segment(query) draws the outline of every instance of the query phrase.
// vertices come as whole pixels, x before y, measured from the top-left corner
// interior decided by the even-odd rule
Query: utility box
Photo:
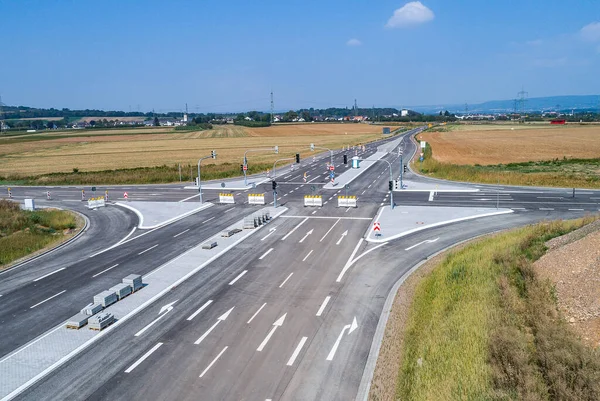
[[[99,304],[100,304],[105,308],[114,303],[118,301],[118,300],[117,296],[114,291],[104,291],[94,296],[94,303]]]
[[[98,331],[102,330],[111,324],[115,321],[113,314],[107,312],[103,312],[93,316],[88,319],[88,325],[89,329]]]
[[[31,211],[35,210],[35,206],[34,199],[24,199],[24,209],[27,210]]]
[[[383,135],[389,135],[391,131],[390,128],[391,127],[383,127],[382,132]]]
[[[360,162],[357,156],[354,156],[352,159],[352,168],[357,168],[355,169],[359,168],[359,164]]]
[[[123,278],[122,282],[131,286],[133,292],[134,292],[143,287],[142,276],[140,275],[135,274],[131,274],[124,278]]]

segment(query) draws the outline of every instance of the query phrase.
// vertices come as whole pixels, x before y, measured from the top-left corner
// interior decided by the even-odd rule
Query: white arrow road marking
[[[348,335],[352,333],[358,326],[357,321],[355,316],[352,323],[353,324],[346,325],[344,326],[333,347],[328,355],[326,359],[328,361],[332,361],[338,348],[342,338],[346,330],[348,330]]]
[[[320,240],[319,242],[322,242],[325,238],[332,230],[338,223],[340,220],[339,218],[325,234]]]
[[[340,244],[344,238],[344,237],[348,235],[348,231],[346,230],[342,235],[338,241],[337,240],[336,245],[340,245]]]
[[[282,241],[286,239],[298,228],[308,220],[308,217],[303,220],[296,226],[287,234],[281,239]],[[279,201],[279,198],[278,199]]]
[[[233,306],[232,308],[219,317],[218,316],[217,322],[216,322],[197,340],[193,343],[196,345],[200,344],[216,327],[220,322],[225,321],[234,308]]]
[[[213,302],[213,300],[209,300],[202,306],[200,308],[187,318],[188,321],[190,321],[195,317],[207,307]]]
[[[164,344],[160,342],[159,342],[138,360],[134,363],[126,370],[125,369],[125,373],[129,373],[132,371],[140,364],[146,359],[154,352]]]
[[[224,348],[215,358],[200,375],[199,377],[202,378],[214,364],[222,355],[228,348],[228,346],[225,346]]]
[[[174,307],[172,306],[179,300],[177,300],[161,307],[161,308],[159,312],[159,317],[157,318],[145,327],[139,331],[133,336],[137,336],[136,337],[141,335],[160,320],[166,316]]]
[[[307,234],[298,242],[301,243],[307,238],[307,237],[313,233],[313,229],[311,229],[311,230],[307,232]]]
[[[276,330],[277,328],[282,326],[286,317],[287,313],[283,314],[278,320],[273,323],[273,326],[271,330],[267,335],[263,341],[259,346],[257,349],[258,352],[262,351]]]
[[[276,228],[271,228],[269,231],[269,234],[268,234],[264,237],[260,240],[263,241],[271,235],[276,231]]]
[[[306,337],[302,337],[294,352],[293,353],[287,363],[287,366],[292,366],[295,360],[299,354],[301,350],[306,342],[308,338]]]
[[[439,238],[438,236],[438,238],[431,240],[426,240],[409,247],[404,250],[407,251],[419,246],[420,245],[427,243],[433,243],[440,239]]]
[[[326,307],[331,297],[329,296],[327,296],[324,300],[316,314],[316,316],[321,316],[321,315]]]

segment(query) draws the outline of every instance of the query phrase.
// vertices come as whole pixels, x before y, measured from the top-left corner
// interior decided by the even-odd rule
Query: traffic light
[[[300,163],[300,155],[298,152],[295,157],[296,159],[296,163]]]
[[[214,159],[216,159],[217,154],[215,150],[212,150],[211,153],[211,157]]]
[[[393,186],[394,188],[393,181],[389,181],[389,190],[392,191],[393,191]]]
[[[277,187],[277,183],[276,181],[272,181],[272,189],[275,191]]]
[[[403,170],[405,173],[408,172],[408,168],[407,165],[404,165],[403,168]]]
[[[241,164],[240,167],[242,174],[244,171],[244,167],[243,169],[244,165],[245,164]]]
[[[343,156],[343,163],[346,164],[348,163],[347,155],[345,153]]]

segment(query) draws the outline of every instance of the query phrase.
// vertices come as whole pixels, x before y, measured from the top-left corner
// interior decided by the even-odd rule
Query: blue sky
[[[269,110],[269,92],[273,89],[276,110],[305,107],[350,107],[356,97],[360,107],[382,106],[439,105],[515,98],[522,87],[532,96],[600,94],[600,5],[598,0],[423,0],[419,2],[380,0],[191,1],[175,0],[0,0],[3,38],[0,45],[0,94],[5,104],[41,107],[171,111],[184,110],[186,101],[191,112]]]

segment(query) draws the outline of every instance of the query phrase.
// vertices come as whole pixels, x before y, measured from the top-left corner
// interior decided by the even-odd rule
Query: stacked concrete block
[[[68,320],[66,324],[66,328],[71,329],[75,329],[77,330],[87,324],[90,317],[90,316],[80,313],[75,315]]]
[[[132,289],[133,293],[134,292],[143,287],[142,276],[140,275],[134,274],[130,274],[121,281],[125,284],[128,284]]]
[[[81,310],[81,314],[88,315],[86,316],[91,316],[103,310],[103,308],[102,304],[98,303],[90,303],[85,307]]]
[[[124,298],[132,293],[132,288],[129,284],[121,283],[110,288],[109,291],[111,291],[115,293],[119,301],[120,300]]]
[[[104,312],[95,315],[91,317],[89,317],[88,321],[88,325],[89,329],[99,331],[105,328],[114,322],[114,316],[110,313]]]
[[[104,291],[94,296],[94,303],[96,304],[100,304],[105,308],[114,303],[118,301],[117,295],[116,295],[114,291]]]

